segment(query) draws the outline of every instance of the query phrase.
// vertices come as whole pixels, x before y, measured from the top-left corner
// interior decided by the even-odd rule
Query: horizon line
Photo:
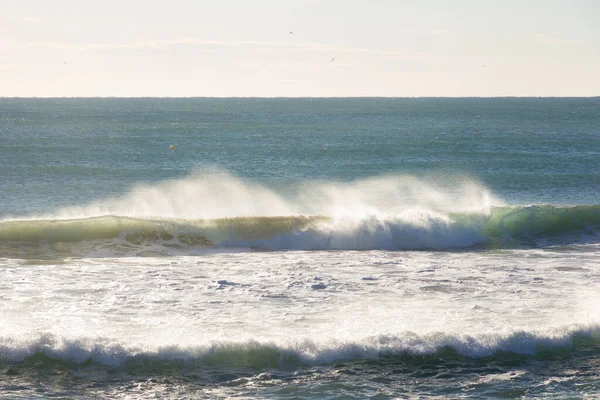
[[[558,96],[512,95],[490,96],[0,96],[1,100],[20,99],[83,99],[498,99],[502,98],[506,99],[519,98],[540,99],[545,98],[564,99],[585,98],[587,99],[600,98],[600,94],[588,96]]]

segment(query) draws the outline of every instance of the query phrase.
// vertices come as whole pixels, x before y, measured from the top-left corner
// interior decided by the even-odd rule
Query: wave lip
[[[245,217],[193,220],[157,218],[138,218],[119,216],[105,216],[77,219],[63,219],[13,220],[0,222],[0,247],[4,256],[20,258],[32,253],[39,255],[43,253],[82,256],[135,254],[141,251],[152,251],[157,255],[211,248],[257,248],[269,250],[371,250],[375,249],[394,250],[433,249],[441,250],[479,246],[498,248],[533,247],[582,241],[597,243],[600,230],[600,205],[572,206],[535,205],[516,207],[493,207],[489,213],[446,213],[437,211],[417,209],[396,213],[367,214],[359,217],[295,216],[267,217]]]

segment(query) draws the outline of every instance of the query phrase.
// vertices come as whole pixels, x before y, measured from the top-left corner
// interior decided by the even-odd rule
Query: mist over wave
[[[386,175],[348,182],[304,181],[294,187],[278,190],[253,182],[246,182],[226,172],[197,171],[186,177],[155,184],[136,185],[128,194],[120,198],[100,200],[91,204],[61,209],[44,218],[81,218],[106,215],[137,217],[156,217],[186,219],[207,219],[260,216],[322,215],[336,218],[341,216],[361,218],[367,215],[388,214],[413,210],[433,210],[449,212],[476,212],[487,213],[492,204],[502,204],[500,200],[494,198],[486,188],[471,180],[461,177],[434,182],[408,175]]]

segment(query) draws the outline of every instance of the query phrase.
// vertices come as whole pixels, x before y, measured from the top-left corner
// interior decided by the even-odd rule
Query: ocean
[[[600,397],[600,98],[96,98],[16,99],[0,98],[0,397],[10,399],[121,399],[125,398],[218,399],[370,399],[525,398],[587,399]]]

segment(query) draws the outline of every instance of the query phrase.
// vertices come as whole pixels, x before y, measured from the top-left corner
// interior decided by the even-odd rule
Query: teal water
[[[48,99],[4,99],[0,101],[0,167],[2,172],[0,216],[44,211],[125,193],[133,184],[182,177],[199,168],[218,167],[241,177],[277,186],[318,179],[345,181],[397,172],[422,176],[462,174],[476,179],[510,204],[597,204],[600,190],[600,99],[505,99]],[[168,151],[171,144],[176,146],[175,151]]]
[[[0,105],[0,398],[284,398],[295,399],[374,398],[595,398],[600,393],[600,98],[483,98],[148,99],[1,99]]]

